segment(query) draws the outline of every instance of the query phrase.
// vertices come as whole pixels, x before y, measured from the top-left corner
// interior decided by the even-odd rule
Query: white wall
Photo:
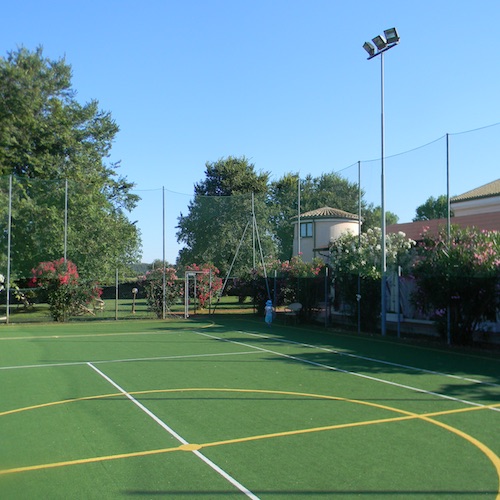
[[[313,237],[307,238],[301,238],[300,243],[300,250],[303,262],[311,262],[314,257],[320,255],[314,252],[314,249],[328,247],[331,240],[337,238],[347,231],[358,234],[358,220],[336,219],[322,219],[316,220],[306,219],[302,219],[300,223],[313,222]],[[294,232],[293,255],[298,255],[298,223],[294,223]]]

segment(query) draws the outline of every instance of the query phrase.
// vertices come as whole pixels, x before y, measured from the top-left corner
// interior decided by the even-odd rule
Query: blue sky
[[[81,102],[97,99],[102,109],[110,111],[120,128],[110,160],[121,161],[120,173],[136,184],[135,191],[143,198],[130,220],[137,220],[143,236],[143,262],[162,257],[162,187],[166,198],[166,259],[174,263],[179,247],[175,238],[178,213],[185,213],[195,183],[205,179],[205,163],[229,156],[247,156],[258,171],[269,172],[274,181],[289,172],[315,176],[336,171],[354,183],[358,180],[357,162],[361,160],[361,183],[368,201],[380,205],[380,58],[368,61],[361,44],[393,26],[398,29],[402,42],[385,55],[386,209],[398,214],[401,223],[412,220],[416,208],[430,197],[446,193],[446,134],[450,134],[450,195],[459,194],[499,178],[500,126],[485,127],[500,122],[498,27],[500,20],[500,1],[424,0],[417,2],[396,1],[276,0],[79,0],[20,1],[3,3],[0,36],[2,55],[23,45],[31,50],[42,44],[46,56],[56,59],[64,56],[73,69],[73,85]]]

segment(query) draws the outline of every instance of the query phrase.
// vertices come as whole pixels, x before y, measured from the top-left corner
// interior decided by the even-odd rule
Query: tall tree
[[[265,197],[267,193],[268,173],[256,173],[254,165],[245,158],[227,157],[212,163],[206,162],[206,178],[194,186],[195,195],[189,206],[187,215],[180,214],[177,235],[178,241],[185,244],[179,255],[179,264],[183,265],[212,263],[225,274],[236,256],[234,274],[253,268],[253,249],[252,242],[260,240],[263,252],[266,257],[274,254],[273,242],[270,235]],[[253,240],[252,203],[252,193],[254,193],[254,209],[258,232]],[[260,261],[260,249],[255,244],[256,264]]]
[[[102,280],[119,264],[137,260],[140,243],[138,229],[126,219],[126,212],[133,209],[139,198],[131,193],[132,184],[116,173],[120,163],[107,163],[112,143],[119,129],[109,113],[99,109],[97,101],[93,100],[83,105],[77,102],[75,90],[71,86],[71,68],[64,59],[52,60],[44,57],[42,47],[32,51],[22,48],[0,59],[0,176],[14,175],[12,244],[13,270],[20,276],[28,276],[30,269],[43,260],[52,260],[62,256],[64,245],[65,180],[69,180],[68,224],[68,257],[77,264],[80,275]],[[5,256],[6,235],[4,231],[0,242]],[[2,198],[6,198],[6,181],[2,180]]]
[[[309,175],[300,180],[300,209],[301,213],[328,206],[357,214],[359,201],[358,185],[349,181],[335,173],[327,173],[315,178]],[[281,260],[291,259],[293,246],[293,221],[298,212],[298,173],[288,173],[277,181],[270,184],[269,204],[271,208],[271,220],[274,228],[279,249],[279,256]],[[380,225],[379,219],[376,220],[377,208],[367,204],[361,199],[363,230]],[[393,214],[389,214],[389,219],[393,221]],[[361,198],[365,194],[361,191]]]
[[[447,198],[445,195],[441,195],[436,198],[432,197],[432,196],[427,199],[425,203],[417,207],[416,211],[416,215],[413,219],[413,221],[422,221],[442,218],[446,218],[448,213],[448,207]],[[450,212],[450,216],[453,216],[453,212]]]

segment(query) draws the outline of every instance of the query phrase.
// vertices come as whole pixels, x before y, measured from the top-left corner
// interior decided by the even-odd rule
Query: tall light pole
[[[372,39],[373,43],[365,42],[363,47],[369,55],[368,60],[380,56],[381,64],[381,251],[382,255],[381,262],[381,333],[384,337],[386,333],[386,273],[387,269],[386,260],[386,223],[385,200],[385,166],[384,159],[385,153],[384,148],[385,144],[384,125],[384,53],[399,43],[400,39],[396,28],[391,28],[384,31],[384,35],[379,35]]]

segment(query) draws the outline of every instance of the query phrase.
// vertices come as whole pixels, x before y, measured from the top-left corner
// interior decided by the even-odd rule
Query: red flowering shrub
[[[77,285],[79,276],[76,265],[72,262],[63,258],[62,259],[45,262],[41,262],[36,268],[32,269],[32,277],[30,282],[31,286],[40,286],[42,287],[56,284],[63,285]]]
[[[32,269],[32,277],[30,281],[30,286],[35,287],[43,287],[47,292],[47,300],[49,304],[49,309],[52,316],[55,321],[65,321],[70,317],[81,313],[90,302],[100,297],[102,290],[96,284],[83,283],[79,278],[77,267],[73,262],[61,258],[57,260],[45,262],[41,262],[36,268]]]
[[[196,264],[186,266],[186,272],[192,271],[196,272],[196,297],[199,301],[200,307],[204,309],[211,298],[214,298],[221,289],[223,285],[223,280],[219,277],[220,271],[212,264],[204,264],[200,266]]]

